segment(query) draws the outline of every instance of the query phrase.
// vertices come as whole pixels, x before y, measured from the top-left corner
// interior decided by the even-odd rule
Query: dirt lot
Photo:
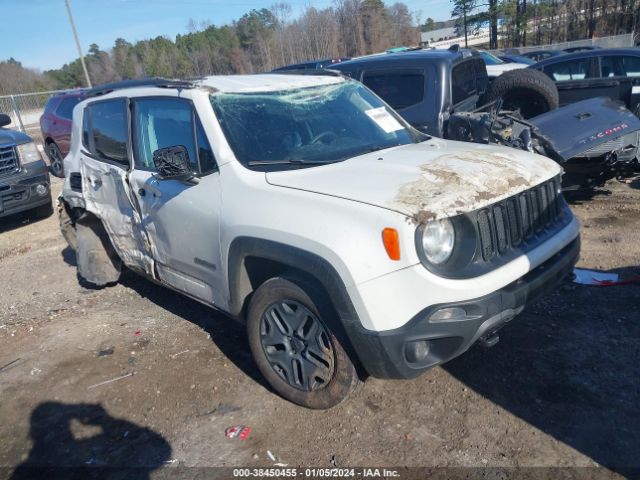
[[[100,290],[85,289],[77,282],[74,257],[58,231],[56,217],[34,222],[22,217],[2,220],[0,227],[0,463],[0,477],[12,475],[12,467],[30,465],[75,466],[141,466],[139,478],[156,477],[181,466],[273,466],[267,450],[280,462],[292,466],[445,466],[470,467],[606,466],[590,472],[588,476],[610,476],[612,469],[632,477],[631,468],[640,468],[640,312],[640,286],[590,287],[567,284],[558,292],[533,305],[502,331],[500,343],[489,351],[476,346],[463,356],[412,381],[385,381],[370,379],[353,398],[330,411],[309,411],[288,403],[269,391],[251,360],[242,328],[203,306],[128,273],[119,285]],[[573,204],[583,226],[581,267],[620,273],[624,278],[640,274],[640,181],[630,185],[613,182],[607,185],[612,194]],[[233,425],[249,425],[253,430],[246,441],[225,438],[224,429]],[[130,375],[105,385],[99,383],[126,375]]]

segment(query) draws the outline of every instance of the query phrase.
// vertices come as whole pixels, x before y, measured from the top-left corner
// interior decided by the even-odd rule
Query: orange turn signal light
[[[400,260],[400,247],[398,231],[393,228],[384,228],[382,232],[383,243],[386,251],[390,259],[395,261]]]

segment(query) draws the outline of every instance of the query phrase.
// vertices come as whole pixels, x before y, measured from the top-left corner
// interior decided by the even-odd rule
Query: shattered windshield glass
[[[353,81],[282,91],[258,93],[216,93],[211,96],[212,105],[226,137],[238,160],[246,165],[317,164],[339,161],[369,152],[419,141],[414,133],[400,117],[360,83]]]

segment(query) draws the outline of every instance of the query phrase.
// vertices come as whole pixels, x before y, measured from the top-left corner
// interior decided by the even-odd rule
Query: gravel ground
[[[241,466],[273,466],[274,461],[292,466],[602,467],[588,470],[588,477],[631,475],[640,467],[640,348],[640,285],[591,287],[569,284],[533,305],[501,331],[499,345],[487,350],[475,346],[461,357],[412,381],[369,380],[350,400],[329,411],[308,411],[284,401],[269,390],[252,362],[243,329],[212,310],[130,273],[118,285],[100,290],[83,288],[77,281],[74,256],[58,231],[56,217],[35,221],[24,215],[0,220],[0,442],[0,477],[12,475],[15,466],[139,466],[137,478],[157,478],[178,467]],[[612,183],[592,199],[574,202],[573,209],[582,221],[582,254],[579,266],[629,276],[640,274],[640,181],[630,184]],[[226,427],[242,424],[253,428],[247,440],[225,438]]]

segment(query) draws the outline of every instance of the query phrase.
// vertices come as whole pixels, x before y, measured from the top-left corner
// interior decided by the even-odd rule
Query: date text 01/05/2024
[[[302,469],[291,468],[241,468],[237,469],[233,469],[233,478],[268,478],[272,477],[281,478],[294,478],[296,477],[309,478],[396,478],[400,477],[398,470],[382,468],[309,468]]]

